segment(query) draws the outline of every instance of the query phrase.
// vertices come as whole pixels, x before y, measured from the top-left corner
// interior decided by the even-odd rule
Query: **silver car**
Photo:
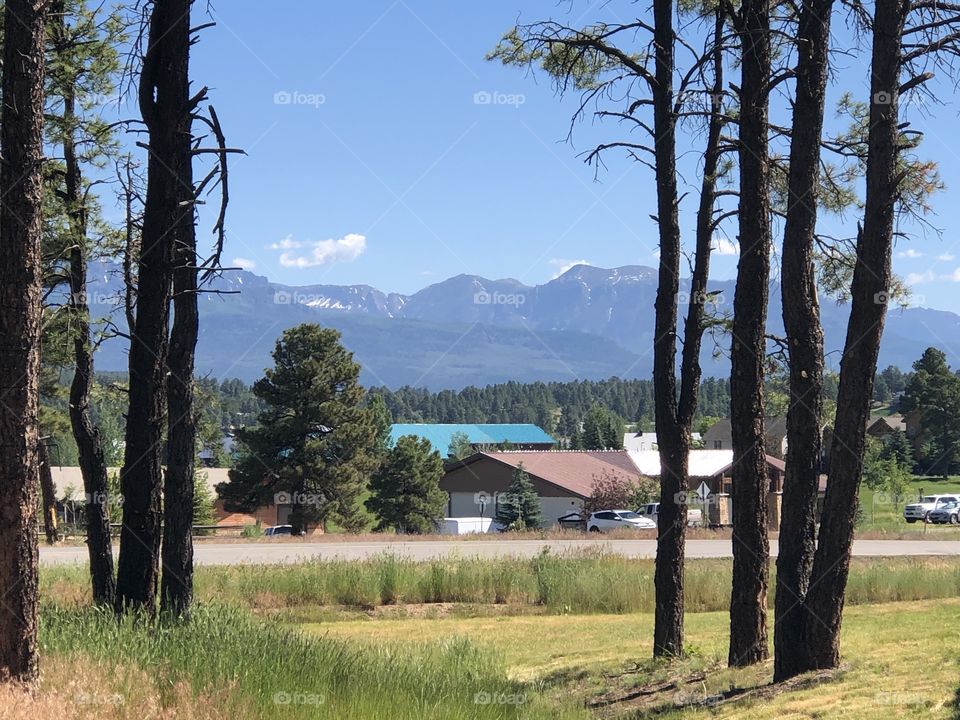
[[[928,522],[928,518],[929,514],[952,502],[960,502],[960,496],[954,495],[928,495],[922,497],[916,502],[906,505],[903,514],[904,519],[909,523],[914,523],[918,521]]]
[[[938,524],[951,524],[956,525],[960,519],[960,502],[952,501],[940,506],[928,514],[927,519],[929,523]]]

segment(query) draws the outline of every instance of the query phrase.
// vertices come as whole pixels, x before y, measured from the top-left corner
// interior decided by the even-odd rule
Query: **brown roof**
[[[522,463],[524,470],[531,475],[582,497],[589,497],[592,492],[594,482],[605,474],[616,475],[636,479],[641,475],[626,451],[503,451],[478,453],[464,460],[464,465],[482,457],[488,457],[516,468]]]

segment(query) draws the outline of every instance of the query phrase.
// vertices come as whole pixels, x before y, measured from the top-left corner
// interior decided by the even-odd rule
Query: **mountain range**
[[[513,279],[492,280],[472,275],[458,275],[408,295],[384,292],[366,285],[282,285],[248,271],[225,272],[201,298],[201,327],[197,358],[198,372],[219,378],[238,377],[249,382],[261,376],[277,338],[284,329],[308,321],[338,329],[363,369],[361,378],[365,385],[420,386],[435,390],[501,382],[650,377],[657,273],[652,267],[630,266],[608,269],[578,264],[543,285],[530,286]],[[960,335],[960,314],[924,308],[894,309],[889,312],[879,366],[896,365],[906,370],[928,345],[942,348],[955,365],[958,358],[947,341]],[[95,314],[115,313],[121,285],[114,265],[92,267],[89,290]],[[828,365],[837,368],[850,306],[824,299],[822,309]],[[702,359],[704,377],[728,374],[727,336],[704,339]],[[126,370],[126,344],[118,338],[103,343],[96,356],[98,370]],[[734,281],[711,282],[718,313],[732,313]],[[780,289],[774,284],[770,290],[769,333],[782,336]]]

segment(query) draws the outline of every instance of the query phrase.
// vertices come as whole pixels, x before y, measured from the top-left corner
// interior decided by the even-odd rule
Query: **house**
[[[441,478],[440,486],[448,495],[447,517],[456,518],[493,517],[498,513],[498,497],[509,488],[515,471],[521,464],[529,476],[540,500],[544,527],[553,526],[560,517],[582,510],[583,502],[592,492],[594,482],[605,476],[621,477],[636,482],[641,476],[627,451],[485,451],[447,465],[446,474]]]
[[[767,454],[779,459],[785,458],[787,445],[786,428],[786,419],[781,417],[765,418],[765,445]],[[709,450],[732,450],[732,435],[730,418],[721,418],[703,434],[703,448]]]
[[[400,437],[412,435],[429,440],[433,448],[446,457],[450,446],[456,434],[464,434],[472,449],[477,451],[507,446],[520,450],[551,450],[557,442],[541,428],[533,424],[451,424],[403,423],[391,425],[390,443],[394,444]]]
[[[688,461],[688,490],[694,492],[705,482],[710,494],[706,515],[711,525],[728,525],[732,522],[733,512],[731,495],[732,487],[733,450],[712,449],[690,450]],[[779,528],[780,510],[785,464],[779,459],[767,454],[766,458],[768,483],[768,523],[771,528]],[[641,475],[653,478],[660,478],[660,453],[653,451],[633,451],[628,453]]]
[[[868,436],[879,438],[884,438],[896,431],[907,432],[907,423],[904,417],[900,415],[895,414],[888,416],[873,416],[868,419],[866,432]]]
[[[624,434],[623,445],[623,449],[630,451],[649,451],[658,449],[656,432],[629,432]],[[702,440],[701,433],[692,433],[691,435],[694,445],[699,445]]]
[[[234,527],[242,525],[253,525],[259,522],[263,527],[286,523],[292,508],[289,503],[280,503],[263,506],[251,513],[232,513],[227,511],[217,492],[217,485],[229,481],[227,468],[208,468],[198,467],[214,502],[215,524],[219,527]],[[82,475],[79,467],[59,467],[55,466],[51,468],[60,517],[64,522],[73,523],[77,517],[82,517],[82,509],[86,501]],[[112,476],[119,475],[120,468],[109,468],[108,473]],[[112,523],[120,523],[120,517],[111,517]]]

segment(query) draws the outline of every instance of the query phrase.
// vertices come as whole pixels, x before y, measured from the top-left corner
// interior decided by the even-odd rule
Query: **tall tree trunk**
[[[116,609],[135,608],[155,613],[160,545],[162,464],[162,434],[164,417],[168,343],[168,328],[173,254],[182,217],[193,213],[193,202],[181,207],[184,190],[181,186],[180,168],[168,164],[179,156],[180,143],[184,142],[182,116],[190,101],[180,80],[178,67],[189,43],[189,0],[169,0],[152,4],[147,48],[143,61],[138,92],[141,114],[150,136],[147,187],[142,228],[135,325],[129,355],[130,389],[124,466],[121,477],[124,499],[116,599]]]
[[[789,354],[790,405],[787,414],[787,449],[777,565],[774,634],[775,682],[803,672],[803,602],[808,588],[815,548],[815,517],[821,459],[821,416],[823,409],[823,337],[817,292],[814,258],[814,239],[817,217],[817,189],[827,80],[830,27],[833,0],[805,0],[801,9],[798,32],[798,57],[788,184],[788,202],[784,233],[781,272],[782,307]]]
[[[829,459],[829,476],[807,602],[808,619],[804,628],[808,669],[838,667],[840,659],[839,638],[865,448],[865,428],[869,413],[879,347],[885,320],[890,283],[894,216],[900,178],[897,169],[899,84],[901,65],[901,36],[910,4],[905,0],[890,0],[875,4],[864,222],[857,239],[856,261],[851,288],[851,310],[841,367],[834,432]]]
[[[4,40],[3,45],[0,183],[5,199],[0,205],[0,336],[0,444],[0,587],[4,595],[0,623],[0,681],[34,682],[38,676],[38,576],[37,521],[38,489],[38,409],[41,318],[41,285],[40,246],[42,227],[42,188],[45,26],[49,4],[42,0],[7,0],[4,10]]]
[[[686,489],[689,437],[686,443],[683,431],[678,422],[675,368],[681,241],[678,214],[678,196],[676,174],[676,118],[674,110],[673,74],[675,65],[673,27],[673,0],[654,0],[656,65],[653,100],[660,264],[655,310],[654,366],[655,399],[655,422],[661,465],[657,550],[655,569],[655,599],[654,656],[680,656],[683,651],[684,596],[683,591],[685,545],[686,507],[678,502],[678,493]]]
[[[167,469],[164,487],[164,531],[161,600],[162,611],[176,617],[189,615],[193,597],[193,546],[192,539],[196,445],[196,425],[193,384],[195,352],[198,336],[197,258],[191,139],[192,110],[189,100],[189,15],[191,0],[177,0],[168,4],[175,7],[176,18],[181,18],[165,37],[169,61],[165,72],[176,106],[177,132],[169,155],[163,158],[171,173],[176,175],[181,210],[174,231],[175,240],[173,286],[174,319],[170,339],[167,388],[168,398],[168,438]]]
[[[40,485],[41,503],[46,541],[48,545],[55,545],[59,540],[58,523],[56,503],[56,492],[48,450],[46,443],[41,439],[38,445],[39,479]]]
[[[721,130],[724,122],[719,100],[723,87],[722,49],[723,19],[719,10],[711,54],[714,73],[712,113],[708,129],[697,223],[695,259],[684,331],[679,399],[676,393],[675,364],[681,244],[677,211],[678,201],[676,180],[674,103],[672,90],[673,56],[672,2],[656,6],[657,90],[654,94],[655,132],[666,147],[656,146],[661,258],[656,310],[655,387],[656,425],[661,462],[661,485],[655,582],[656,597],[654,656],[679,656],[683,650],[685,532],[688,508],[678,500],[685,497],[688,486],[688,463],[693,419],[696,412],[700,373],[699,357],[704,325],[704,309],[707,293]]]
[[[732,666],[746,666],[763,660],[768,656],[766,615],[769,554],[767,519],[768,480],[765,455],[763,390],[771,234],[770,221],[768,139],[768,86],[771,76],[770,27],[770,0],[743,0],[738,26],[742,49],[741,67],[739,164],[740,182],[739,233],[740,257],[734,302],[731,359],[731,424],[733,451],[733,581],[730,611],[730,645],[728,662]]]
[[[63,99],[63,114],[66,131],[63,140],[65,175],[65,201],[70,224],[72,242],[69,256],[70,310],[74,329],[74,374],[69,391],[69,413],[73,435],[76,443],[85,496],[85,518],[93,602],[98,605],[111,606],[115,598],[114,567],[110,533],[108,472],[101,434],[93,419],[90,407],[90,394],[94,370],[86,279],[88,254],[87,219],[80,166],[76,153],[76,144],[72,133],[75,125],[75,96],[72,86],[66,86]],[[52,27],[56,41],[66,43],[65,10],[62,0],[52,4]]]

